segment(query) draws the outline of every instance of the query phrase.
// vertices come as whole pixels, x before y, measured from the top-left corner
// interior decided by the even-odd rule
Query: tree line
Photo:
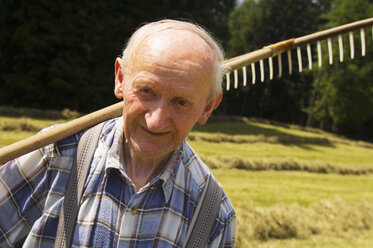
[[[315,70],[310,71],[305,68],[303,72],[287,76],[287,62],[283,54],[283,77],[275,79],[236,91],[230,91],[228,100],[225,104],[226,109],[230,109],[230,113],[248,116],[253,116],[321,128],[325,130],[337,132],[352,137],[372,140],[373,136],[372,126],[373,122],[373,55],[372,29],[367,28],[366,33],[367,54],[364,58],[360,55],[361,47],[359,31],[355,32],[355,60],[350,59],[349,43],[348,36],[344,35],[344,62],[339,62],[338,42],[334,38],[333,45],[334,64],[330,66],[328,60],[326,42],[323,43],[323,67],[317,68],[317,56],[313,56]],[[317,0],[287,0],[281,1],[269,0],[251,1],[246,1],[231,13],[229,21],[231,36],[227,48],[230,56],[235,56],[241,54],[245,51],[251,51],[276,42],[298,37],[329,28],[371,17],[373,13],[373,0]],[[295,50],[292,50],[293,61],[297,61]],[[293,68],[294,72],[298,68]]]
[[[86,113],[117,102],[113,95],[114,75],[114,59],[120,55],[126,41],[140,24],[165,18],[190,20],[208,28],[222,44],[228,58],[252,51],[276,42],[309,34],[320,30],[371,17],[373,12],[373,2],[369,0],[246,0],[239,4],[234,0],[180,0],[176,1],[164,0],[147,1],[143,0],[50,1],[44,0],[2,0],[0,6],[0,105],[31,107],[43,109],[59,109],[68,108]],[[373,132],[370,127],[373,122],[373,76],[372,38],[371,33],[367,32],[367,56],[363,57],[357,55],[353,61],[348,58],[342,64],[337,61],[331,67],[325,60],[322,68],[286,76],[287,64],[283,63],[283,77],[270,80],[227,92],[217,114],[228,114],[262,118],[316,127],[358,138],[373,139]],[[359,36],[355,35],[357,39],[355,43],[358,52]],[[345,44],[346,54],[349,50]]]

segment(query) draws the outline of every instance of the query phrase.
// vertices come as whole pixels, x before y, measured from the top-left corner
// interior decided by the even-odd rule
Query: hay
[[[238,232],[237,247],[245,247],[244,244],[251,240],[264,241],[272,239],[308,239],[313,235],[327,235],[347,237],[355,235],[354,233],[372,229],[373,227],[373,204],[365,202],[348,202],[341,199],[338,198],[330,200],[324,200],[309,207],[302,207],[295,204],[288,206],[281,205],[269,208],[264,208],[256,207],[252,204],[236,207],[238,222]]]
[[[353,165],[345,165],[333,164],[328,162],[318,161],[313,162],[309,161],[304,161],[292,158],[281,158],[245,159],[239,156],[218,155],[220,156],[201,156],[202,160],[212,169],[238,169],[254,171],[273,170],[282,171],[280,170],[293,171],[300,171],[316,173],[333,173],[345,175],[358,175],[369,174],[373,173],[373,166]]]

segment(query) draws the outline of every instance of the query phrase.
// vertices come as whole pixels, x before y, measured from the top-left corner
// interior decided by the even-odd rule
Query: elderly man
[[[205,124],[211,113],[219,104],[222,98],[221,87],[223,54],[219,46],[205,30],[193,24],[170,20],[165,20],[145,25],[135,32],[121,57],[115,60],[115,96],[124,101],[123,116],[105,123],[89,169],[89,174],[84,185],[84,191],[73,235],[72,246],[80,247],[182,247],[186,242],[185,237],[197,204],[201,199],[207,176],[211,173],[184,139],[196,123]],[[78,141],[82,132],[7,163],[0,171],[0,246],[53,247],[55,242],[59,216]],[[208,247],[233,247],[236,225],[234,209],[224,193],[220,201],[219,210],[208,238]]]

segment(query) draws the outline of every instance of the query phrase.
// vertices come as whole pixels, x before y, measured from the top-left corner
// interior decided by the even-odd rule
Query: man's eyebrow
[[[157,83],[150,81],[152,80],[141,78],[137,78],[139,79],[135,79],[132,84],[134,88],[135,87],[148,87],[155,88],[157,87]]]
[[[133,81],[132,86],[134,89],[143,88],[149,88],[152,90],[156,91],[162,87],[157,82],[147,78],[142,77],[138,77],[140,78],[137,78]],[[172,93],[177,97],[181,97],[191,101],[193,101],[198,98],[197,93],[189,88],[185,88],[181,89],[180,88],[174,89],[172,86],[166,89],[168,93]]]

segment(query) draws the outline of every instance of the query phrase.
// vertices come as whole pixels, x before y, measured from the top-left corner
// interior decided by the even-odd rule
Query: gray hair
[[[209,100],[210,100],[221,92],[222,92],[222,80],[225,73],[225,69],[223,66],[224,56],[224,52],[220,44],[213,38],[211,34],[201,27],[195,24],[188,22],[165,19],[155,22],[149,23],[143,26],[136,30],[130,38],[127,43],[122,55],[122,68],[129,64],[130,60],[135,57],[135,52],[141,42],[146,38],[164,30],[175,29],[188,31],[193,33],[197,35],[205,41],[216,59],[214,84],[212,85]]]

